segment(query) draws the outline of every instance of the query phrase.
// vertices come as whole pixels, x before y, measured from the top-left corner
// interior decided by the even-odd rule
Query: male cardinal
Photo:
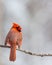
[[[20,50],[20,48],[22,44],[22,34],[21,29],[23,28],[19,27],[21,26],[15,23],[13,23],[13,25],[8,33],[6,37],[5,43],[6,44],[4,45],[9,44],[11,48],[10,53],[10,54],[9,60],[11,61],[15,61],[16,59],[16,48],[17,46]]]

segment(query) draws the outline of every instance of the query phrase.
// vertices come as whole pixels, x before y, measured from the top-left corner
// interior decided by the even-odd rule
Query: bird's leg
[[[21,48],[19,44],[18,47],[19,50]]]
[[[7,45],[6,41],[5,43],[5,47]]]

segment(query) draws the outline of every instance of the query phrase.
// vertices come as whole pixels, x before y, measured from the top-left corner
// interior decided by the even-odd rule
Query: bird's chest
[[[13,31],[10,35],[9,37],[10,41],[10,42],[15,43],[16,43],[17,39],[19,39],[20,34],[18,33],[20,32]]]

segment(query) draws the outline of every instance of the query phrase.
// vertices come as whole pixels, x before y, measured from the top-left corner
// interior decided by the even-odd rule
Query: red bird
[[[20,48],[22,44],[22,34],[21,29],[23,28],[19,27],[21,26],[15,23],[13,23],[13,25],[8,33],[6,37],[5,44],[6,46],[6,44],[10,44],[11,47],[9,60],[11,61],[15,61],[16,59],[16,48],[17,46],[20,50]]]

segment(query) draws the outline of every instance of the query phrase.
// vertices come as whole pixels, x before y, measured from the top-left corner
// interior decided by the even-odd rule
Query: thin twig
[[[26,50],[20,49],[15,49],[22,52],[23,52],[23,53],[35,56],[42,56],[40,57],[47,56],[52,56],[52,54],[44,54],[38,53],[40,54],[36,53],[33,53]],[[0,47],[6,48],[10,48],[10,46],[8,46],[0,45]]]

